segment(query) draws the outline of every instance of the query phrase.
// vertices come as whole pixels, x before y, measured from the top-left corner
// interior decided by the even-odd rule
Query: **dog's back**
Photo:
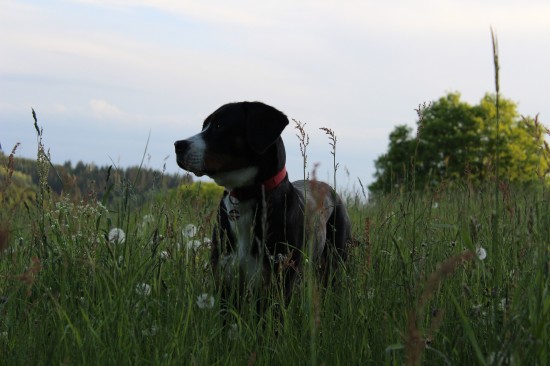
[[[313,249],[312,255],[314,260],[321,258],[330,259],[332,265],[336,265],[336,260],[345,260],[347,256],[347,249],[351,242],[351,229],[350,222],[346,208],[340,197],[331,186],[323,182],[312,180],[305,181],[300,180],[292,183],[293,186],[299,194],[302,200],[305,214],[306,236],[306,240],[312,241],[311,245]]]

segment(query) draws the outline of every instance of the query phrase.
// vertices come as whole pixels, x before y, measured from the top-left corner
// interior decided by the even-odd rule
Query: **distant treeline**
[[[103,200],[105,193],[109,195],[109,201],[121,194],[120,189],[114,189],[110,187],[118,187],[127,186],[133,195],[139,197],[156,190],[163,190],[175,188],[184,183],[191,183],[192,177],[185,175],[167,174],[163,172],[149,168],[141,167],[118,168],[114,166],[98,166],[94,164],[86,164],[80,161],[73,167],[72,162],[68,161],[61,165],[51,165],[48,170],[47,182],[51,190],[57,194],[69,194],[75,198],[93,196]],[[9,165],[9,157],[0,151],[0,162],[3,166],[2,171],[13,169],[17,177],[25,176],[29,177],[33,185],[38,185],[40,180],[39,166],[35,160],[17,157],[13,157],[13,163]]]

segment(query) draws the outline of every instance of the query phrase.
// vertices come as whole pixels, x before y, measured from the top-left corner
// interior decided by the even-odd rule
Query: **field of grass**
[[[497,195],[493,186],[481,188],[443,184],[433,191],[421,193],[398,192],[366,202],[360,194],[346,193],[355,239],[346,268],[329,288],[321,288],[307,271],[289,306],[283,306],[274,292],[267,312],[260,320],[252,303],[236,310],[229,306],[227,315],[221,315],[222,309],[209,265],[208,238],[211,232],[216,203],[211,196],[189,190],[150,192],[145,205],[136,203],[131,181],[123,180],[112,187],[124,198],[111,203],[102,203],[91,195],[84,199],[50,194],[47,185],[42,182],[34,199],[11,200],[9,211],[3,207],[2,226],[3,250],[0,254],[0,365],[84,364],[295,365],[431,364],[436,365],[547,365],[550,361],[550,298],[548,294],[550,227],[550,193],[544,187],[518,188],[501,184]],[[38,167],[44,172],[49,168],[43,147],[39,145]]]

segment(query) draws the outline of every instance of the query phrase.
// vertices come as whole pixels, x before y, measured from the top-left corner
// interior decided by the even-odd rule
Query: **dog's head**
[[[212,178],[217,184],[230,188],[242,187],[253,184],[273,174],[273,170],[277,171],[284,167],[285,161],[285,153],[280,134],[289,122],[287,117],[283,113],[272,107],[259,102],[241,102],[224,105],[208,116],[204,122],[200,133],[189,138],[175,142],[175,149],[177,157],[177,162],[180,167],[199,176],[206,175]]]

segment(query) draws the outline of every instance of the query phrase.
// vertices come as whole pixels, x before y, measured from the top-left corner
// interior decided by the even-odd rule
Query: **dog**
[[[280,280],[285,298],[289,298],[296,280],[301,278],[306,262],[311,261],[326,280],[331,272],[346,260],[348,247],[351,242],[351,229],[349,217],[342,200],[328,184],[312,180],[290,182],[286,170],[286,155],[284,145],[280,135],[289,122],[285,114],[273,107],[260,102],[237,102],[223,105],[205,119],[200,133],[186,139],[174,142],[178,166],[200,177],[206,175],[225,188],[217,214],[217,222],[213,231],[211,261],[214,274],[225,290],[229,290],[238,284],[238,293],[270,287],[274,278]],[[229,291],[222,292],[222,297],[226,297]]]

